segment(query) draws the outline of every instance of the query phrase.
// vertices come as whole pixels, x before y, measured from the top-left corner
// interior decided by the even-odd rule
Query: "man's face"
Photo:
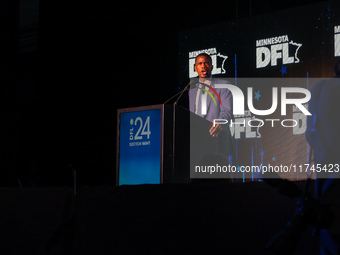
[[[195,67],[195,71],[196,71],[198,75],[201,80],[203,79],[204,80],[211,77],[211,72],[213,67],[208,57],[204,56],[199,56],[196,60]]]

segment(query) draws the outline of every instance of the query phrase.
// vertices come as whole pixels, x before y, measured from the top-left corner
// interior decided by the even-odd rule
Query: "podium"
[[[117,144],[116,167],[116,185],[156,184],[167,183],[186,183],[191,182],[190,176],[195,167],[200,164],[200,160],[211,153],[218,153],[219,147],[217,138],[213,138],[208,132],[212,123],[196,115],[183,107],[176,105],[167,105],[161,104],[149,106],[120,109],[117,110]]]

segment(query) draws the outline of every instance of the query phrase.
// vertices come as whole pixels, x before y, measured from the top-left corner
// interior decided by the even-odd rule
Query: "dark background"
[[[0,2],[0,106],[1,121],[0,186],[63,186],[72,184],[72,169],[77,169],[78,186],[88,185],[115,184],[116,111],[120,108],[156,104],[162,103],[178,91],[184,85],[179,83],[178,72],[178,32],[220,22],[234,20],[322,1],[282,1],[258,0],[234,1],[146,2],[110,1],[74,2],[68,1],[10,0]]]
[[[254,97],[256,92],[260,95],[259,100],[253,100],[256,109],[269,109],[272,104],[272,87],[280,87],[293,86],[311,89],[317,81],[323,78],[335,76],[334,67],[339,60],[335,53],[335,28],[340,22],[340,18],[338,14],[340,9],[339,0],[325,3],[318,3],[241,19],[229,21],[188,30],[179,33],[179,61],[180,85],[186,85],[190,72],[194,70],[188,59],[194,60],[193,53],[205,49],[216,49],[214,68],[221,68],[213,77],[226,78],[232,84],[236,84],[242,90],[245,97],[250,98],[247,94],[247,88],[252,87]],[[287,107],[288,113],[284,118],[280,113],[281,108],[276,110],[269,118],[278,119],[288,119],[292,118],[299,122],[300,132],[293,128],[286,128],[279,124],[274,127],[264,124],[262,128],[251,127],[246,129],[238,128],[232,128],[232,135],[235,131],[241,136],[235,137],[236,152],[231,161],[233,165],[248,166],[264,164],[289,165],[293,162],[297,165],[302,165],[308,163],[310,148],[305,136],[305,131],[306,116],[298,113],[293,113],[293,107]],[[283,64],[282,60],[275,65],[270,64],[262,68],[256,68],[257,54],[256,42],[260,39],[273,37],[286,34],[290,41],[298,43],[303,47],[295,53],[300,62],[290,65]],[[308,177],[305,173],[294,172],[286,173],[281,172],[279,177],[291,180],[300,180]],[[289,45],[289,53],[293,57],[298,45]],[[228,57],[222,65],[222,57],[216,56],[217,52]],[[251,117],[264,120],[264,116],[255,114]],[[248,175],[246,173],[243,178],[253,179],[253,172]],[[247,122],[250,118],[245,119],[241,118],[238,122],[245,120]],[[275,81],[268,79],[260,79],[263,78],[276,78]],[[245,109],[248,109],[248,104],[244,103]],[[281,71],[285,65],[285,73]],[[238,178],[242,177],[239,172]],[[265,47],[269,49],[273,46]]]

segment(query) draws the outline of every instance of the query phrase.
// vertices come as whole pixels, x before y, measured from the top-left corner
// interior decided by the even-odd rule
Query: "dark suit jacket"
[[[229,123],[222,126],[222,130],[218,137],[219,139],[219,152],[226,156],[235,154],[235,149],[229,126],[230,122],[233,118],[232,108],[233,102],[232,94],[229,89],[223,88],[215,88],[215,84],[227,84],[227,82],[223,80],[215,79],[211,79],[211,83],[210,86],[214,88],[221,99],[222,105],[220,103],[216,95],[212,91],[211,93],[214,97],[217,104],[216,106],[212,98],[208,94],[207,99],[207,115],[201,115],[201,109],[198,110],[198,115],[205,119],[209,121],[213,121],[215,119],[225,119],[229,121]],[[195,107],[196,97],[198,89],[199,83],[195,85],[189,91],[189,109],[191,112],[195,112]]]
[[[232,94],[229,89],[221,88],[215,88],[215,84],[227,84],[227,82],[223,80],[211,79],[211,83],[210,86],[214,88],[221,99],[222,105],[219,102],[217,96],[213,93],[211,93],[214,97],[218,105],[216,105],[210,96],[207,96],[207,114],[203,116],[199,113],[201,109],[199,109],[198,114],[205,119],[212,121],[215,119],[225,119],[229,121],[233,118],[232,109],[233,101]],[[194,87],[189,90],[189,110],[194,113],[195,107],[196,96],[199,84],[199,82]]]

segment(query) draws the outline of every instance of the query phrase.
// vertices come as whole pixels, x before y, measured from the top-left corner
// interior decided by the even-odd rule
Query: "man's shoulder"
[[[214,87],[219,94],[222,93],[231,93],[230,89],[226,88],[228,87],[222,86],[220,85],[232,85],[232,84],[229,80],[225,79],[215,79],[213,83],[212,82],[212,87]]]
[[[214,79],[214,80],[211,85],[213,87],[218,91],[220,90],[223,91],[229,91],[229,89],[225,87],[222,86],[222,87],[219,85],[232,85],[232,84],[229,80],[225,79]]]
[[[213,85],[220,84],[231,84],[231,83],[228,79],[216,78],[214,79],[213,79],[212,83]]]

